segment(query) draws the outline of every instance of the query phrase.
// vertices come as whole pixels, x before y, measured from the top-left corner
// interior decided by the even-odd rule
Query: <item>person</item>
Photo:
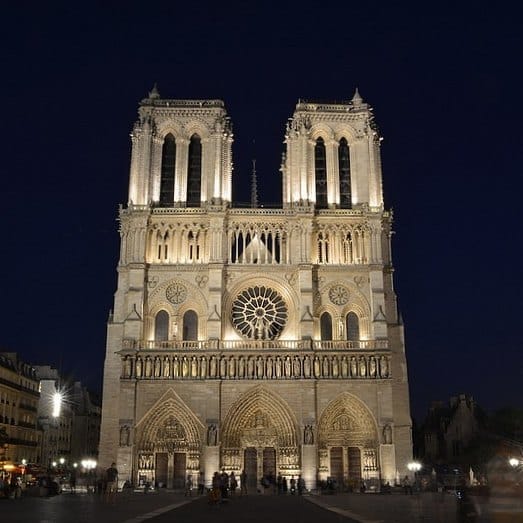
[[[229,477],[227,473],[223,468],[220,477],[220,489],[221,497],[222,501],[227,499],[228,497],[229,481]]]
[[[305,489],[305,482],[301,475],[300,476],[299,474],[297,483],[298,489],[298,495],[302,495]]]
[[[116,467],[116,463],[113,462],[110,467],[106,471],[106,489],[105,493],[106,497],[105,498],[107,502],[114,502],[117,489],[118,475],[118,471]]]
[[[413,492],[411,483],[409,478],[408,475],[405,475],[403,482],[404,493],[407,494],[412,494]]]
[[[291,495],[294,495],[296,491],[296,481],[294,477],[295,476],[292,476],[290,482],[290,491]]]
[[[212,487],[209,492],[209,501],[208,499],[209,504],[216,504],[220,503],[220,476],[218,472],[216,471],[213,476],[212,481]]]
[[[286,477],[283,477],[282,482],[282,492],[285,496],[286,495],[288,490],[288,486]]]
[[[234,472],[231,472],[230,479],[230,489],[231,497],[234,496],[235,492],[236,489],[238,485],[237,480],[235,476]]]
[[[73,469],[70,474],[70,483],[71,493],[75,493],[76,491],[76,471]]]
[[[185,494],[184,492],[185,497],[191,497],[192,495],[193,482],[192,479],[191,475],[188,475],[186,480],[185,487]]]
[[[276,484],[277,482],[277,491],[278,495],[281,495],[283,491],[283,479],[281,474],[278,474]]]
[[[247,474],[244,469],[243,469],[240,475],[240,485],[241,489],[240,491],[241,495],[247,495]]]
[[[203,495],[204,493],[204,486],[205,488],[204,481],[204,475],[203,471],[200,471],[198,477],[198,493],[199,495]]]

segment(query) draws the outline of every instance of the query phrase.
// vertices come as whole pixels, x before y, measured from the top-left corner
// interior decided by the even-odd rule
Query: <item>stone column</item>
[[[303,444],[301,448],[302,452],[301,460],[301,464],[302,477],[305,483],[305,488],[308,490],[315,489],[316,485],[318,464],[317,455],[318,457],[317,444],[311,444],[307,445]]]

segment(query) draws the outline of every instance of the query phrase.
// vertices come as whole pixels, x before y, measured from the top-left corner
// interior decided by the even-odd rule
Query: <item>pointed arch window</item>
[[[198,317],[195,311],[191,310],[185,312],[183,319],[183,340],[192,341],[196,341],[198,338]]]
[[[196,133],[190,138],[188,164],[187,189],[187,206],[192,207],[199,207],[201,203],[201,185],[202,163],[202,149],[201,138]]]
[[[353,312],[349,312],[346,317],[346,324],[347,340],[352,341],[359,341],[360,339],[359,319],[357,315]]]
[[[315,176],[316,198],[316,208],[327,208],[328,201],[327,200],[327,180],[326,157],[326,153],[325,144],[323,138],[319,137],[316,141],[314,152],[315,164]]]
[[[328,340],[332,340],[332,320],[331,316],[328,312],[324,312],[320,318],[320,333],[322,341]]]
[[[160,187],[160,206],[165,207],[173,206],[174,198],[175,174],[176,152],[176,144],[174,136],[170,133],[165,137],[162,149],[161,178]]]
[[[350,161],[350,152],[348,143],[346,139],[342,138],[339,143],[338,151],[339,173],[340,195],[340,208],[351,208],[351,184]]]
[[[156,314],[155,321],[155,332],[154,337],[155,341],[167,341],[168,339],[169,316],[167,312],[162,310]]]

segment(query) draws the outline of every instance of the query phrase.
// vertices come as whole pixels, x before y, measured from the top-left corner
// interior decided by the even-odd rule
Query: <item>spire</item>
[[[156,81],[151,91],[149,92],[148,97],[150,99],[156,99],[160,98],[159,90],[158,92]]]
[[[358,106],[362,104],[363,102],[363,100],[358,90],[358,88],[356,88],[352,99],[352,103],[356,106]]]
[[[256,165],[256,161],[254,158],[252,161],[253,169],[252,167],[251,182],[251,207],[253,208],[257,208],[258,206],[258,195],[257,188]]]

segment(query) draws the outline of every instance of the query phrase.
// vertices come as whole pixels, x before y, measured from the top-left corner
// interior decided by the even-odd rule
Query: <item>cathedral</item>
[[[119,211],[121,245],[114,308],[109,318],[104,368],[103,405],[99,463],[103,468],[116,461],[121,481],[156,483],[171,488],[182,487],[186,478],[203,476],[207,485],[215,471],[245,472],[252,487],[264,476],[303,477],[307,490],[330,478],[344,485],[392,483],[405,475],[412,455],[410,406],[403,329],[393,285],[393,267],[391,257],[392,215],[383,203],[379,132],[371,108],[356,91],[351,101],[326,103],[300,100],[286,125],[281,168],[281,205],[277,208],[258,206],[254,190],[250,207],[236,207],[232,201],[232,125],[222,100],[163,99],[155,87],[139,105],[138,118],[133,129],[128,201]]]

